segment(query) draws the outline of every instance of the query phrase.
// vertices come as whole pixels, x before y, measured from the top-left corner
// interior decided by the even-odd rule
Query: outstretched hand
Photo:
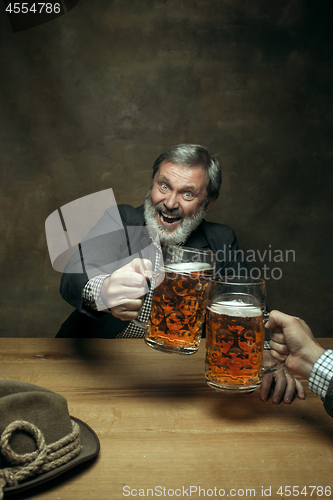
[[[271,329],[271,339],[270,344],[272,357],[280,361],[285,361],[285,365],[287,369],[308,379],[313,365],[318,358],[324,351],[315,339],[311,330],[305,322],[299,318],[287,315],[279,311],[274,310],[270,313],[266,328]]]

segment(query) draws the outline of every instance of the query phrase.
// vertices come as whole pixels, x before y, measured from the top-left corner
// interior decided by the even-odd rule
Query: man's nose
[[[179,208],[179,204],[178,199],[176,193],[171,193],[165,198],[164,203],[164,204],[168,210],[178,209]]]

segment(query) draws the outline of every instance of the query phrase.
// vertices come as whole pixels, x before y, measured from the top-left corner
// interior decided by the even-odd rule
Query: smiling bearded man
[[[146,197],[144,205],[144,212],[145,222],[150,232],[157,231],[161,244],[184,244],[189,237],[198,227],[202,221],[206,212],[218,196],[221,183],[221,171],[217,158],[208,154],[206,149],[199,146],[183,144],[172,147],[160,156],[154,163],[153,170],[152,186]]]
[[[98,337],[109,338],[127,336],[134,329],[132,321],[140,315],[144,297],[147,292],[146,271],[152,269],[152,263],[148,259],[130,258],[134,254],[139,255],[144,248],[144,237],[138,244],[140,248],[136,248],[131,238],[134,228],[147,229],[150,236],[154,240],[157,232],[160,243],[182,245],[189,247],[211,251],[217,255],[216,272],[219,277],[231,273],[238,274],[247,272],[247,267],[239,250],[234,230],[225,225],[205,221],[204,216],[219,195],[222,177],[219,161],[202,146],[190,144],[180,144],[170,148],[159,156],[154,163],[150,190],[146,196],[144,204],[136,208],[129,205],[117,205],[123,227],[117,231],[114,225],[114,207],[110,207],[90,233],[100,236],[81,242],[81,253],[86,270],[97,269],[97,274],[89,279],[86,273],[79,274],[63,273],[60,291],[64,299],[76,308],[75,312],[64,322],[57,336],[62,337]],[[115,263],[113,270],[105,271],[107,263]],[[139,335],[143,336],[142,330]]]

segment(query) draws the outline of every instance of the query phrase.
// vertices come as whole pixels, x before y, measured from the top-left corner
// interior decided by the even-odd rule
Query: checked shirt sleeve
[[[330,382],[333,376],[333,350],[328,349],[320,356],[314,364],[309,377],[308,384],[308,388],[314,393],[322,399],[324,399]]]
[[[83,303],[84,307],[87,307],[95,310],[104,311],[108,311],[107,307],[104,303],[101,297],[101,290],[104,280],[110,275],[99,275],[89,280],[85,285],[83,289]]]

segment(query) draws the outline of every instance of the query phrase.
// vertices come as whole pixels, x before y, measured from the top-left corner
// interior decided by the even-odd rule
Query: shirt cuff
[[[329,384],[329,383],[333,376],[333,350],[328,349],[320,356],[314,364],[311,371],[308,382],[308,388],[315,394],[324,400]]]
[[[101,297],[101,291],[104,280],[111,275],[99,275],[89,280],[85,285],[83,289],[83,301],[84,305],[86,305],[91,308],[99,311],[108,309],[106,304],[103,301]]]

